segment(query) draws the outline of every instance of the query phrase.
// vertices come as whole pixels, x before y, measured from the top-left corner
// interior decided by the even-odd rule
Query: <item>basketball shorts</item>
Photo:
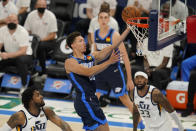
[[[85,96],[85,98],[80,96],[76,96],[75,100],[74,101],[74,107],[77,113],[81,118],[83,123],[83,129],[88,130],[94,130],[99,127],[99,126],[104,124],[107,123],[106,117],[105,116],[102,110],[99,105],[99,102],[96,96],[95,95],[93,96]]]
[[[120,66],[121,65],[114,67],[116,68],[111,68],[107,69],[95,76],[96,88],[96,92],[99,92],[103,94],[107,94],[108,92],[112,90],[118,98],[118,96],[123,96],[126,92],[126,85],[125,81],[124,74]]]

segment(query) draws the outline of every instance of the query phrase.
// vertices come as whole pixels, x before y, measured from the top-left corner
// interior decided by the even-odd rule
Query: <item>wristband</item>
[[[179,127],[179,131],[184,131],[184,126],[183,128],[182,124],[179,119],[177,115],[176,111],[171,112],[173,113],[169,113],[170,115],[178,126]]]

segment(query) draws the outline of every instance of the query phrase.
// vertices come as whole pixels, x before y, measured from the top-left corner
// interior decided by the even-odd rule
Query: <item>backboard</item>
[[[149,20],[149,26],[148,45],[148,50],[153,51],[155,51],[167,46],[179,40],[183,39],[186,35],[186,18],[188,15],[188,8],[184,5],[188,5],[186,4],[186,0],[185,1],[177,0],[152,0],[152,10],[150,11]],[[176,1],[175,4],[172,2]]]

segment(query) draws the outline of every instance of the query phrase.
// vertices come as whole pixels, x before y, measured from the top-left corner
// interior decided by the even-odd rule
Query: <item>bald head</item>
[[[12,23],[18,24],[18,16],[16,14],[12,14],[8,16],[7,19],[7,24]]]
[[[46,8],[47,6],[46,0],[37,0],[36,4],[36,8]]]

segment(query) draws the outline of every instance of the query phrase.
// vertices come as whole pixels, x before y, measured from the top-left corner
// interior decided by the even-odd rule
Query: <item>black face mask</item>
[[[14,23],[10,23],[7,25],[10,30],[16,29],[17,25]]]
[[[37,8],[38,12],[42,14],[45,12],[45,8]]]

